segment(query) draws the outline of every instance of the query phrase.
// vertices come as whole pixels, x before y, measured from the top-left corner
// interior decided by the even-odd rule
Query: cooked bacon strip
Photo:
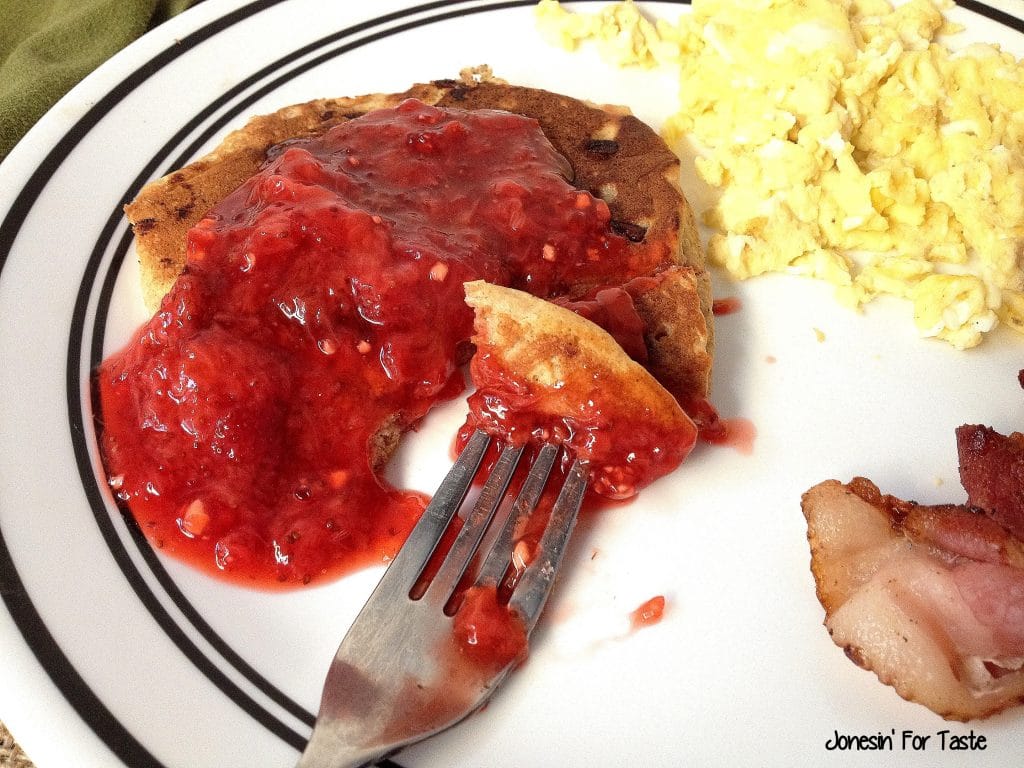
[[[947,719],[964,721],[989,716],[1024,701],[1024,542],[978,511],[958,505],[926,506],[884,495],[869,481],[859,477],[847,485],[831,479],[810,489],[803,497],[817,593],[826,613],[825,624],[833,639],[859,665],[874,672],[882,682],[891,685],[902,697],[922,704]]]
[[[957,444],[959,456],[961,481],[968,494],[968,504],[984,511],[1020,538],[1024,539],[1024,434],[1017,432],[1005,436],[986,426],[978,425],[964,425],[956,429]]]

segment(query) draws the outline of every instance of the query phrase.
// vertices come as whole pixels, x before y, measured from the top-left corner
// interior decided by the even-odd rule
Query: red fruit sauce
[[[391,487],[377,475],[375,436],[385,425],[408,430],[439,400],[456,396],[463,388],[456,366],[465,360],[473,313],[464,302],[463,281],[481,278],[547,297],[579,294],[656,270],[665,254],[611,233],[608,205],[566,181],[569,169],[533,120],[502,112],[445,110],[410,101],[337,126],[321,136],[278,146],[262,170],[232,193],[187,234],[187,266],[155,315],[123,350],[104,361],[97,372],[102,447],[112,487],[154,545],[208,572],[245,584],[267,587],[320,580],[393,556],[425,505],[423,496]]]
[[[630,621],[632,629],[636,630],[654,625],[658,623],[662,620],[666,606],[666,598],[662,595],[658,595],[649,599],[642,604],[630,613]]]
[[[495,672],[514,662],[522,661],[527,651],[527,637],[525,624],[521,618],[498,593],[498,589],[493,586],[473,586],[463,594],[461,604],[454,616],[454,637],[457,649],[471,664],[480,669]]]
[[[589,477],[588,494],[614,500],[630,499],[643,487],[678,467],[694,447],[698,434],[697,427],[680,409],[674,419],[667,414],[652,413],[649,406],[619,397],[617,387],[598,372],[547,388],[526,381],[506,367],[497,356],[484,347],[472,359],[469,370],[477,390],[468,397],[469,415],[459,434],[457,445],[461,448],[476,429],[480,429],[498,437],[501,444],[519,445],[552,442],[566,446],[569,455],[588,463]],[[575,388],[581,379],[588,385],[583,388]]]
[[[719,316],[730,315],[739,312],[742,308],[742,302],[738,297],[733,296],[714,299],[712,303],[712,311],[714,315]]]

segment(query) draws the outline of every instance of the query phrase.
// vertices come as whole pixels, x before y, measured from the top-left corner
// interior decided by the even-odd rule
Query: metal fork
[[[451,642],[455,619],[450,600],[466,579],[470,564],[478,561],[477,552],[486,553],[474,583],[486,587],[500,586],[507,574],[516,570],[512,554],[516,532],[537,506],[560,449],[546,443],[538,453],[516,499],[510,504],[501,504],[524,449],[504,448],[442,564],[433,575],[423,573],[451,520],[462,505],[491,440],[483,431],[475,432],[345,636],[329,670],[314,731],[296,768],[350,768],[372,764],[406,746],[453,726],[484,704],[515,664],[514,659],[497,669],[460,665],[454,655],[439,650]],[[516,576],[508,605],[519,617],[528,637],[549,595],[587,487],[586,467],[576,460],[570,468],[540,540],[535,558]],[[507,514],[503,523],[493,519]]]

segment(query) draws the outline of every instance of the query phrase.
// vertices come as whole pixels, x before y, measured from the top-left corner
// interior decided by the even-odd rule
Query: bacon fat
[[[825,624],[834,641],[859,665],[870,670],[907,700],[918,702],[945,718],[965,721],[989,716],[1024,701],[1024,542],[996,518],[972,506],[925,506],[883,495],[872,482],[858,477],[846,485],[831,479],[812,488],[802,497],[817,593],[826,613]]]

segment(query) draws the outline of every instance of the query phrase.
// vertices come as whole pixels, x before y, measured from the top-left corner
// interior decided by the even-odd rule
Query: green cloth
[[[84,77],[111,56],[154,26],[188,7],[194,0],[0,0],[0,161],[4,158],[19,139],[54,103]]]

